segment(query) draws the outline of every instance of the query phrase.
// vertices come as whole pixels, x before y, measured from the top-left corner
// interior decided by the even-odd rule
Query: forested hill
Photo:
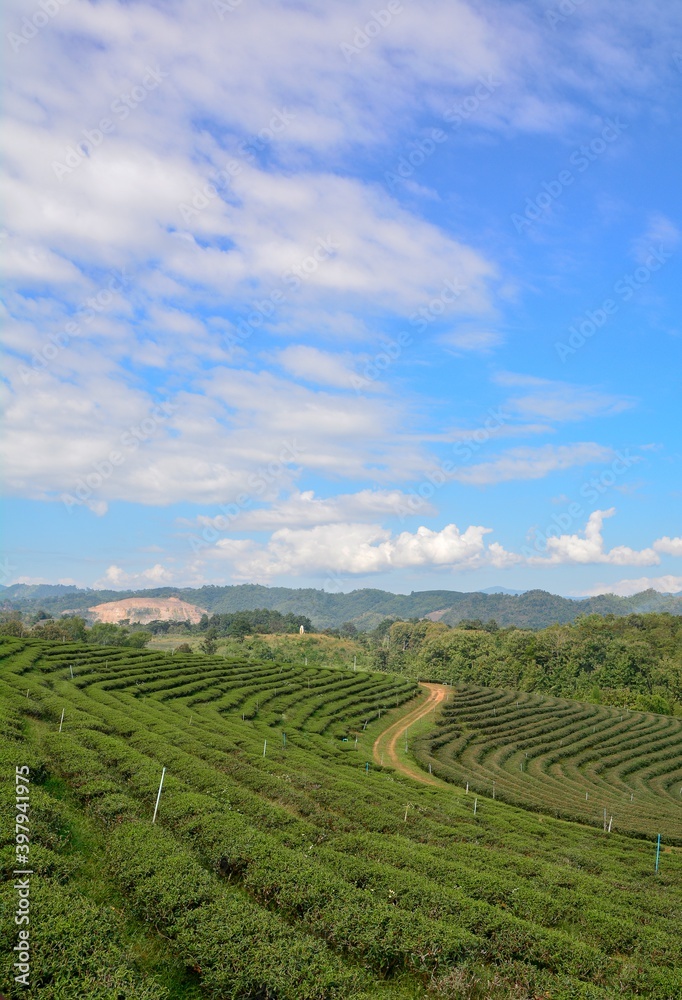
[[[206,586],[196,589],[160,588],[138,591],[91,590],[62,585],[18,585],[0,588],[0,595],[5,609],[33,612],[39,608],[56,615],[64,611],[82,611],[93,605],[135,597],[177,597],[215,613],[225,613],[266,608],[309,617],[316,628],[337,627],[350,620],[360,630],[369,630],[386,618],[411,619],[429,615],[451,626],[464,619],[495,620],[501,626],[515,625],[522,628],[540,629],[555,623],[567,623],[584,614],[612,614],[623,616],[634,613],[665,612],[682,615],[682,595],[666,596],[651,589],[627,598],[607,594],[576,601],[540,590],[531,590],[519,595],[505,594],[466,593],[446,590],[417,592],[405,596],[376,589],[363,589],[345,593],[332,593],[311,588],[297,589],[249,584],[233,586]]]

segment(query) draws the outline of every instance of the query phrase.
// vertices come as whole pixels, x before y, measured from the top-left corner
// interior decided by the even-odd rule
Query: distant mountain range
[[[485,594],[498,594],[517,595],[521,595],[527,591],[522,590],[518,590],[510,589],[499,586],[484,589],[478,592]]]
[[[133,598],[177,598],[216,614],[265,608],[308,616],[317,628],[336,627],[350,620],[361,630],[370,630],[385,618],[422,618],[427,616],[453,626],[464,619],[494,619],[502,626],[516,625],[523,628],[540,629],[554,623],[565,623],[585,614],[613,614],[621,616],[633,613],[666,612],[682,616],[682,595],[664,595],[650,589],[629,598],[608,594],[576,600],[558,596],[542,590],[521,592],[507,591],[503,588],[489,588],[488,592],[425,591],[402,595],[375,589],[362,589],[347,593],[330,593],[312,588],[298,589],[251,584],[178,589],[168,587],[134,591],[92,590],[63,585],[16,585],[0,588],[0,598],[5,609],[32,612],[42,609],[56,616],[66,611],[82,613],[93,605]]]

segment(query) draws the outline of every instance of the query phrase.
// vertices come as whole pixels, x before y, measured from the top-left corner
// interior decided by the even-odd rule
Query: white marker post
[[[70,665],[70,669],[71,679],[73,680],[74,675],[73,674],[73,670],[72,665]]]
[[[159,804],[166,770],[165,765],[162,769],[162,773],[159,787],[157,795],[153,817],[152,824],[155,824]]]
[[[475,798],[474,806],[474,810],[473,811],[475,816],[477,812],[477,798]]]
[[[266,755],[267,741],[267,740],[264,740],[263,755],[264,759]]]
[[[65,709],[62,709],[61,717],[60,722],[59,729],[59,733],[63,732],[62,731],[63,720],[64,720]]]

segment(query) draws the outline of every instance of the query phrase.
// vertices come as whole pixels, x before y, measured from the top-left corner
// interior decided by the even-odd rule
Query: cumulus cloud
[[[171,570],[158,563],[153,566],[142,571],[129,573],[116,564],[110,565],[100,579],[95,582],[94,587],[105,589],[133,589],[154,586],[170,585],[173,581],[173,574]]]
[[[656,552],[663,554],[675,556],[682,556],[682,537],[677,537],[671,538],[667,536],[663,536],[662,538],[658,539],[653,543],[653,547]]]
[[[595,510],[589,517],[583,534],[565,534],[557,537],[551,536],[546,539],[546,557],[530,557],[528,561],[531,565],[584,564],[604,563],[616,565],[651,565],[660,563],[660,558],[652,546],[638,551],[623,545],[614,547],[608,551],[604,549],[604,540],[602,534],[603,521],[615,514],[615,507],[607,510]]]
[[[227,558],[232,562],[237,576],[244,579],[269,579],[274,576],[324,572],[362,574],[425,566],[464,569],[473,569],[488,564],[500,567],[511,564],[516,558],[497,545],[486,548],[484,537],[491,529],[480,526],[471,526],[461,532],[453,523],[438,532],[422,526],[412,533],[407,531],[394,535],[387,529],[374,525],[346,523],[333,525],[322,525],[307,529],[284,528],[274,532],[265,546],[248,540],[222,539],[216,545],[212,554],[214,558]]]

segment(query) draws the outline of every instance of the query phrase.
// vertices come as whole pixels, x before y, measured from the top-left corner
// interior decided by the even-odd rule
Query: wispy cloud
[[[613,451],[609,448],[590,441],[567,445],[548,445],[537,447],[520,447],[512,449],[488,461],[455,470],[453,475],[459,482],[479,486],[490,485],[513,480],[531,480],[543,478],[553,472],[579,466],[606,462],[613,458]]]
[[[667,575],[658,577],[642,577],[634,579],[623,579],[613,583],[605,583],[599,584],[583,592],[581,596],[594,596],[611,593],[621,596],[626,597],[651,589],[657,590],[661,593],[672,593],[677,594],[682,592],[682,576]]]

